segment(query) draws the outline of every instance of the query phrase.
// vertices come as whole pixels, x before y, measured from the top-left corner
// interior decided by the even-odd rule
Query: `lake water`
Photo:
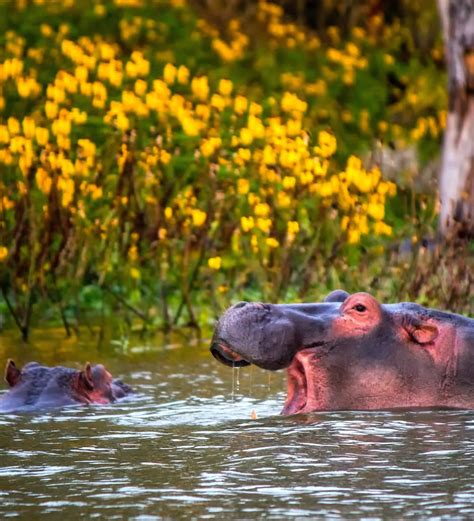
[[[65,340],[61,331],[42,331],[31,346],[20,346],[14,334],[0,336],[0,361],[12,356],[19,363],[30,361],[75,366],[87,360],[104,363],[114,376],[121,377],[138,392],[133,398],[110,406],[76,407],[36,414],[0,415],[0,518],[15,517],[30,519],[44,515],[56,519],[94,518],[123,519],[200,518],[204,519],[359,518],[428,518],[445,519],[474,517],[474,411],[341,412],[283,417],[278,416],[285,397],[285,373],[268,373],[252,367],[234,371],[217,363],[209,354],[208,343],[179,338],[133,343],[125,349],[111,345],[101,347],[88,338]]]

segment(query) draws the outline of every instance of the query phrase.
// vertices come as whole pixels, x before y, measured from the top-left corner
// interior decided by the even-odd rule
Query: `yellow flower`
[[[356,39],[362,39],[364,38],[366,33],[364,29],[358,26],[357,26],[352,29],[352,33]]]
[[[287,225],[287,229],[289,234],[295,234],[299,232],[300,228],[300,226],[298,222],[296,221],[289,221]]]
[[[239,148],[237,152],[237,159],[240,164],[242,164],[250,160],[251,158],[251,153],[249,149],[245,148]]]
[[[357,244],[360,240],[360,235],[361,237],[360,231],[355,229],[351,229],[348,233],[348,243],[351,244]]]
[[[39,167],[36,172],[35,179],[36,177],[36,182],[40,190],[47,196],[50,192],[52,181],[45,169]]]
[[[292,201],[290,197],[286,192],[280,191],[279,190],[277,197],[277,203],[279,208],[289,208],[291,205],[291,201]]]
[[[289,136],[296,136],[300,134],[302,129],[301,121],[300,120],[290,119],[287,123],[287,131]]]
[[[346,231],[348,227],[349,223],[349,218],[346,214],[346,216],[343,216],[340,223],[340,227],[342,231]]]
[[[259,115],[262,113],[263,109],[262,105],[259,104],[254,102],[251,102],[249,108],[249,113],[252,115],[258,116]]]
[[[121,113],[118,113],[115,122],[116,127],[120,130],[124,131],[128,129],[129,127],[129,120],[125,114]]]
[[[378,235],[384,235],[391,236],[392,234],[392,227],[381,221],[377,221],[374,225],[374,232]]]
[[[240,96],[240,95],[235,98],[234,103],[234,110],[238,115],[242,115],[247,110],[248,106],[248,101],[244,96]]]
[[[59,88],[58,86],[50,84],[47,88],[47,96],[55,102],[57,103],[61,103],[65,101],[66,95],[65,91],[63,88]]]
[[[187,84],[189,80],[190,72],[188,68],[182,65],[178,67],[177,74],[177,79],[180,84]]]
[[[285,176],[283,179],[283,187],[286,189],[291,189],[295,187],[296,182],[296,178],[292,176]]]
[[[211,139],[204,139],[201,143],[200,147],[201,153],[202,153],[204,157],[208,157],[212,155],[215,151],[215,147],[214,144]]]
[[[0,142],[1,144],[5,144],[9,143],[10,137],[8,130],[8,128],[4,125],[0,125]]]
[[[169,164],[169,163],[171,159],[171,154],[165,150],[161,150],[160,153],[160,162],[165,165]]]
[[[166,219],[169,220],[171,219],[173,215],[173,211],[171,207],[166,207],[164,212],[165,216]]]
[[[208,98],[209,94],[209,90],[208,79],[205,75],[201,77],[195,77],[191,82],[191,89],[195,97],[202,101],[204,101]]]
[[[74,195],[75,187],[74,182],[71,178],[60,177],[58,180],[58,187],[62,192],[61,199],[61,203],[64,208],[68,207],[72,201]]]
[[[219,137],[211,137],[208,139],[203,141],[201,145],[201,150],[204,156],[208,157],[216,152],[217,149],[221,146],[222,142],[221,138]]]
[[[317,186],[317,193],[322,197],[328,197],[332,195],[333,193],[333,187],[331,183],[329,182],[324,182],[322,183],[318,183]]]
[[[318,145],[315,149],[315,152],[325,158],[332,156],[335,152],[337,148],[336,138],[333,135],[326,131],[320,131],[318,137]]]
[[[354,56],[352,57],[357,57],[360,55],[360,51],[358,47],[352,42],[348,42],[346,45],[346,49],[349,55]]]
[[[106,10],[105,6],[101,4],[97,4],[94,8],[94,13],[99,17],[105,16]]]
[[[29,139],[32,139],[35,135],[35,122],[32,118],[28,117],[25,117],[22,122],[22,127],[24,136]]]
[[[77,80],[81,83],[87,82],[88,76],[88,69],[84,66],[82,65],[75,67],[74,74]]]
[[[128,253],[128,258],[132,261],[133,261],[137,260],[138,256],[138,249],[136,245],[133,245],[129,248]]]
[[[240,140],[242,144],[247,146],[251,144],[253,140],[253,136],[249,129],[247,128],[242,128],[240,132]]]
[[[55,136],[61,135],[62,136],[68,136],[71,132],[71,121],[67,119],[63,118],[62,118],[54,120],[52,126],[52,131]]]
[[[41,24],[40,28],[41,34],[45,37],[49,37],[53,34],[53,30],[50,25],[46,24]]]
[[[361,159],[353,155],[352,155],[348,158],[347,163],[346,170],[352,169],[353,170],[358,171],[362,169],[362,163]]]
[[[297,112],[302,113],[306,112],[307,108],[307,103],[299,99],[296,95],[289,92],[285,92],[282,98],[281,103],[281,107],[284,112]]]
[[[56,136],[58,147],[64,150],[70,150],[71,146],[71,140],[67,137],[63,135],[60,134]]]
[[[270,145],[266,145],[263,151],[263,156],[262,160],[265,165],[271,165],[276,163],[277,162],[277,158],[275,152],[271,146]]]
[[[45,106],[45,113],[48,119],[55,119],[58,113],[58,105],[55,103],[51,101],[46,101]]]
[[[137,280],[140,279],[141,275],[139,270],[136,268],[135,267],[131,267],[130,270],[130,275],[133,279]]]
[[[222,264],[222,260],[221,257],[217,256],[216,257],[212,257],[208,259],[208,265],[211,269],[215,270],[219,270],[220,269]]]
[[[135,93],[139,96],[143,96],[146,93],[147,89],[147,83],[143,80],[141,79],[137,79],[134,86]]]
[[[177,71],[176,67],[172,64],[171,63],[167,63],[164,68],[163,73],[163,78],[165,82],[169,85],[172,85],[175,81],[177,75]]]
[[[35,135],[37,143],[41,146],[45,146],[48,142],[49,136],[49,131],[47,128],[41,127],[37,127],[36,130]]]
[[[272,222],[271,219],[262,218],[258,218],[257,221],[257,226],[259,229],[265,233],[269,233],[270,231]]]
[[[251,237],[251,246],[254,253],[258,252],[259,249],[258,244],[258,239],[256,235],[254,233]]]
[[[100,55],[102,60],[107,61],[114,59],[115,55],[115,51],[113,46],[105,42],[101,42],[99,46]]]
[[[97,200],[101,198],[103,195],[103,190],[101,187],[97,187],[97,185],[93,184],[92,184],[90,189],[91,191],[91,195],[93,200]]]
[[[13,118],[14,117],[9,117],[7,121],[8,130],[11,135],[15,135],[20,133],[20,125],[17,119]]]
[[[226,102],[224,98],[218,94],[213,94],[211,98],[211,106],[215,108],[220,111],[221,111],[225,108],[226,104]]]
[[[244,232],[247,232],[251,230],[255,225],[254,219],[251,215],[250,217],[243,216],[240,221],[241,223],[241,227]]]
[[[134,78],[138,76],[138,69],[137,64],[132,61],[128,61],[126,64],[125,70],[128,77],[129,76],[130,78]]]
[[[221,79],[218,86],[218,92],[224,96],[229,96],[231,93],[233,89],[233,84],[231,80],[225,79]]]
[[[267,246],[273,249],[278,247],[279,245],[279,241],[272,237],[270,237],[266,239],[266,242]]]
[[[198,104],[195,109],[195,113],[198,117],[204,121],[208,121],[210,117],[210,113],[211,113],[209,105],[202,104]]]
[[[192,209],[192,217],[193,225],[197,227],[201,226],[205,223],[207,216],[206,212],[202,211],[198,209],[194,209],[193,211]]]
[[[182,128],[186,135],[191,136],[198,136],[202,125],[203,124],[199,121],[190,117],[184,117],[181,122]]]
[[[256,216],[265,217],[270,213],[270,208],[268,204],[264,203],[260,203],[255,206],[254,211],[254,212]]]
[[[380,221],[384,218],[385,214],[385,209],[383,204],[372,203],[368,205],[367,211],[368,215],[372,217],[375,221]]]
[[[262,120],[257,117],[253,115],[249,115],[248,122],[248,128],[252,134],[254,138],[264,138],[265,136],[265,128],[262,122]]]
[[[8,254],[8,249],[4,246],[0,246],[0,262],[2,262],[7,258]]]
[[[80,148],[81,148],[81,152],[84,157],[94,157],[96,154],[96,146],[93,142],[88,139],[79,139],[77,143]]]
[[[251,205],[255,205],[259,203],[260,201],[260,197],[253,193],[249,193],[248,197],[247,198],[249,204]]]
[[[249,191],[250,184],[248,179],[240,178],[237,183],[237,190],[240,195],[246,195]]]

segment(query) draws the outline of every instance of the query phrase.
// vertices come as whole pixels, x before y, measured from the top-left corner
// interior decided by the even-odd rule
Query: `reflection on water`
[[[87,360],[104,363],[116,376],[121,377],[139,391],[133,398],[111,406],[70,408],[33,415],[0,415],[0,517],[61,513],[66,518],[87,517],[126,518],[199,517],[203,519],[281,517],[375,518],[474,517],[474,413],[463,411],[341,412],[279,418],[278,414],[284,399],[285,376],[246,368],[235,374],[208,355],[206,343],[193,345],[165,344],[133,346],[125,355],[82,342],[79,347],[48,332],[36,346],[25,348],[6,338],[0,339],[0,360],[13,357],[23,362],[33,359],[42,362],[71,365]],[[258,419],[251,419],[254,409]]]

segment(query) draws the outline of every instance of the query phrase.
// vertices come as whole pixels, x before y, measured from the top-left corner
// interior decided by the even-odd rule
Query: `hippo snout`
[[[211,344],[211,354],[219,361],[225,365],[232,367],[241,367],[250,365],[249,361],[235,351],[235,346],[244,346],[250,341],[245,330],[249,331],[249,321],[253,321],[254,317],[253,311],[262,309],[262,305],[258,303],[251,303],[244,301],[240,301],[230,307],[220,319],[216,327]],[[243,322],[247,327],[241,327]]]
[[[285,305],[241,301],[228,308],[218,321],[211,346],[211,352],[216,359],[228,366],[236,367],[253,364],[266,369],[276,370],[288,367],[297,351],[306,347],[322,341],[321,334],[325,332],[331,320],[333,314],[338,310],[340,303],[333,303],[309,305],[305,304]]]

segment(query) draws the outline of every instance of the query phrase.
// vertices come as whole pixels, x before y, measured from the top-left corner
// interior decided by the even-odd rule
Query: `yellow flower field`
[[[386,240],[394,240],[396,216],[387,206],[397,193],[395,181],[384,178],[383,166],[371,160],[366,151],[374,139],[398,140],[400,144],[437,141],[445,121],[443,75],[428,107],[419,107],[416,97],[426,85],[410,86],[389,113],[380,99],[371,108],[360,101],[365,88],[387,87],[368,71],[381,66],[387,75],[397,69],[395,40],[407,37],[402,28],[374,19],[344,36],[331,26],[324,38],[286,19],[281,6],[264,1],[257,2],[254,20],[265,40],[265,51],[234,17],[221,28],[202,18],[187,1],[17,1],[2,9],[9,25],[0,49],[0,264],[4,302],[20,326],[29,320],[33,304],[45,300],[66,323],[74,323],[79,309],[92,310],[105,306],[110,310],[124,302],[146,321],[168,326],[179,321],[185,311],[190,323],[206,323],[209,311],[227,303],[234,295],[278,299],[287,293],[305,295],[313,285],[328,289],[344,279],[344,266],[356,266],[364,252],[377,252]],[[404,127],[398,115],[407,106],[415,107],[410,125]],[[309,68],[294,65],[303,60],[313,61]],[[331,265],[343,270],[335,277]],[[86,13],[78,26],[76,14]],[[326,270],[325,280],[317,279]]]

